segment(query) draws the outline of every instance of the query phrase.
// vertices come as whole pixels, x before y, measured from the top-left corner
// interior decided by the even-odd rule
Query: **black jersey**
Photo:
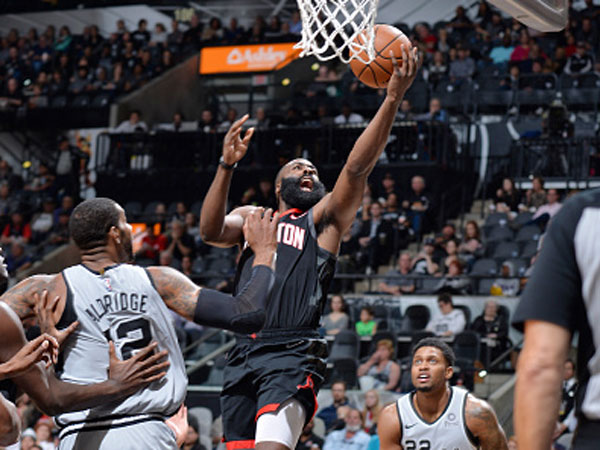
[[[275,276],[275,283],[267,309],[267,315],[264,330],[291,329],[317,329],[326,298],[329,285],[334,273],[336,259],[334,255],[319,247],[312,209],[304,213],[296,209],[286,211],[281,215],[277,232],[278,243]],[[254,255],[250,248],[246,246],[239,262],[235,285],[235,290],[245,285],[250,276]]]

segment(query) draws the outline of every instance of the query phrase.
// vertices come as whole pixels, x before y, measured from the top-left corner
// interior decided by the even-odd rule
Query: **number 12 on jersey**
[[[116,350],[120,355],[122,360],[126,360],[132,357],[136,351],[145,347],[151,343],[152,337],[150,323],[146,318],[138,318],[133,320],[123,321],[117,323],[105,332],[107,339],[114,341]]]

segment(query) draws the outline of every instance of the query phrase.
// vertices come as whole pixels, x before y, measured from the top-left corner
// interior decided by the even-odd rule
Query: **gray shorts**
[[[125,425],[116,423],[109,427],[94,426],[90,424],[76,432],[67,434],[60,438],[59,450],[140,450],[144,449],[163,450],[177,450],[174,432],[161,420],[152,420],[139,423],[134,423]]]

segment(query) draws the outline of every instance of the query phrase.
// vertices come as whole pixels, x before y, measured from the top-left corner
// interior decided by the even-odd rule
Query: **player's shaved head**
[[[116,202],[108,198],[93,198],[85,201],[81,203],[74,209],[69,221],[69,230],[70,234],[78,248],[82,250],[87,250],[107,244],[109,231],[113,226],[118,227],[120,215],[120,208]]]
[[[293,164],[298,163],[308,166],[316,170],[315,166],[309,160],[302,158],[297,158],[295,159],[290,161],[283,166],[278,172],[276,176],[275,182],[276,186],[281,180],[286,172]]]

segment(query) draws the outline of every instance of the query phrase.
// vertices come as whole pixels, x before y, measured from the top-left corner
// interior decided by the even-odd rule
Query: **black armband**
[[[234,296],[204,288],[200,290],[194,315],[194,322],[201,325],[225,329],[244,334],[251,333],[258,331],[263,327],[266,317],[265,311],[275,279],[274,274],[271,268],[263,265],[253,267],[250,278],[238,294]]]

